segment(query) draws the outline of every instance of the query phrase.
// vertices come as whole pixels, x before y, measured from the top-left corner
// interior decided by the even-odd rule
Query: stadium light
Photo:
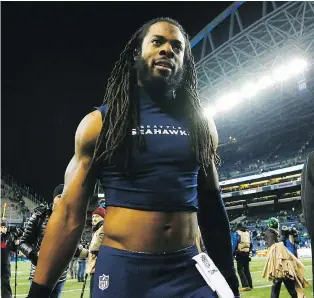
[[[216,106],[216,110],[218,111],[222,111],[229,110],[240,102],[242,97],[240,93],[231,93],[222,97],[217,101]]]
[[[217,99],[214,106],[208,107],[204,109],[205,116],[210,117],[214,117],[216,114],[227,111],[231,109],[243,100],[252,98],[256,95],[261,91],[270,87],[274,85],[275,83],[282,82],[294,76],[298,75],[302,73],[307,69],[308,65],[307,60],[300,58],[295,58],[289,62],[274,69],[274,70],[271,74],[265,75],[254,82],[249,82],[244,85],[240,90],[236,90],[228,94],[223,95]]]
[[[289,65],[289,67],[294,74],[299,74],[306,70],[307,66],[308,66],[307,61],[306,61],[303,59],[295,58]]]
[[[278,67],[273,73],[273,79],[276,81],[282,81],[288,79],[293,76],[302,73],[307,67],[307,63],[304,59],[296,58],[291,61],[291,62],[284,66]]]
[[[216,107],[217,112],[229,110],[228,109],[231,107],[232,101],[229,101],[229,96],[225,96],[221,98],[216,102],[215,108]]]
[[[246,83],[243,87],[242,86],[241,93],[244,98],[250,98],[256,95],[257,91],[258,91],[256,87],[256,85],[251,82],[248,82],[250,83]]]
[[[272,79],[276,82],[281,82],[289,78],[291,70],[287,67],[285,66],[281,66],[274,70],[274,71],[272,75]]]
[[[213,107],[207,107],[205,108],[204,109],[204,113],[205,117],[210,118],[210,117],[214,117],[215,116],[217,112],[215,108]]]
[[[267,88],[273,85],[274,83],[274,82],[271,77],[272,76],[263,76],[262,78],[257,81],[256,86],[258,90],[262,90]]]

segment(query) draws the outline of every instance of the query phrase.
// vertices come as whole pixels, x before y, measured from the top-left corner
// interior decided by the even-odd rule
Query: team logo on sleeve
[[[109,275],[104,275],[104,274],[100,276],[99,277],[99,289],[104,290],[108,288],[109,286]]]

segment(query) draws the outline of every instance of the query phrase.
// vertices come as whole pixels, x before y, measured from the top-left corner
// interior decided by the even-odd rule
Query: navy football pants
[[[105,246],[101,246],[97,257],[96,270],[94,277],[93,294],[93,298],[155,298],[214,298],[218,297],[207,284],[196,268],[195,261],[191,258],[198,254],[197,248],[195,246],[169,253],[146,253],[126,251]]]

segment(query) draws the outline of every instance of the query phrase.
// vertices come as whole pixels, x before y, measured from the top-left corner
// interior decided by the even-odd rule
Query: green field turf
[[[251,291],[242,293],[242,297],[247,298],[259,298],[270,297],[270,287],[271,283],[261,278],[262,271],[266,260],[259,258],[253,258],[252,262],[250,263],[252,275],[254,289]],[[29,262],[18,262],[17,279],[18,283],[17,290],[17,297],[26,297],[29,289],[29,285],[28,276],[29,272],[30,264]],[[75,280],[68,279],[66,283],[64,289],[63,293],[62,298],[79,298],[81,294],[82,287],[82,283],[79,283]],[[310,283],[312,285],[311,263],[310,259],[301,260],[305,266],[306,278]],[[11,283],[13,294],[14,292],[14,284],[15,264],[11,262],[12,275],[11,279]],[[290,297],[283,284],[280,298],[286,298]],[[311,286],[307,288],[306,287],[305,291],[307,298],[311,297]],[[86,285],[84,298],[89,296],[89,284]]]

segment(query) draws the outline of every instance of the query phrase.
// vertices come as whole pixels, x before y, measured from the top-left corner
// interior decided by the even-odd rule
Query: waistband
[[[107,246],[101,245],[99,251],[99,255],[104,254],[114,256],[129,257],[127,258],[146,260],[152,261],[155,260],[157,261],[170,259],[180,261],[178,260],[190,259],[199,253],[195,245],[180,249],[175,251],[169,252],[161,252],[155,253],[145,252],[141,252],[126,250],[119,249]]]

